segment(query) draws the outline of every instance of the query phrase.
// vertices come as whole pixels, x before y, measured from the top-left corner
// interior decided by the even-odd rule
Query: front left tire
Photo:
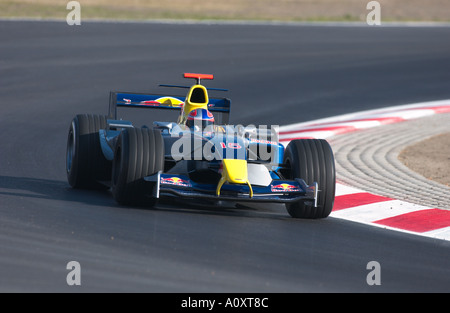
[[[120,134],[117,142],[115,148],[112,173],[112,193],[114,198],[119,204],[126,205],[144,205],[150,207],[154,206],[157,200],[153,193],[153,189],[156,183],[145,181],[144,177],[155,174],[164,169],[164,142],[161,133],[157,130],[145,128],[130,128],[125,130]]]

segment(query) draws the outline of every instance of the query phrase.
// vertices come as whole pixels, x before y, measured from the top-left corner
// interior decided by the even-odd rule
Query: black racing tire
[[[115,200],[122,205],[144,205],[148,207],[153,207],[156,203],[157,199],[153,194],[153,189],[156,183],[145,181],[144,177],[152,175],[164,169],[164,142],[160,131],[146,128],[130,128],[125,130],[120,134],[115,147],[114,157],[112,171],[112,193]]]
[[[110,181],[112,162],[107,160],[103,154],[100,143],[99,130],[107,127],[107,116],[96,115],[80,114],[73,119],[69,129],[66,152],[66,171],[69,184],[74,188],[93,189],[106,189],[109,188],[98,181]]]
[[[317,207],[303,202],[299,202],[286,204],[287,211],[292,217],[297,218],[315,219],[327,217],[331,212],[334,204],[336,180],[335,169],[335,163],[332,148],[326,140],[320,139],[298,139],[290,142],[286,148],[283,162],[286,166],[285,175],[290,179],[301,178],[310,186],[313,182],[318,182],[318,196]]]

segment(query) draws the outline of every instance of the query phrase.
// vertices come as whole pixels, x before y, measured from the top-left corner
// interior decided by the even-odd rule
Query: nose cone
[[[246,184],[248,180],[247,166],[247,162],[246,160],[234,159],[224,159],[223,162],[223,171],[226,171],[227,181],[231,183]]]

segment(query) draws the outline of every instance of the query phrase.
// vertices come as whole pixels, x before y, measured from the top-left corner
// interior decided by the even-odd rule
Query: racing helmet
[[[188,115],[186,122],[186,126],[187,126],[192,129],[194,129],[198,128],[204,130],[207,126],[214,125],[214,117],[212,113],[206,109],[196,109],[191,111]]]

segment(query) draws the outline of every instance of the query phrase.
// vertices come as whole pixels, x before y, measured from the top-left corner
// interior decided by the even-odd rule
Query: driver
[[[212,113],[206,109],[196,109],[191,111],[188,115],[186,122],[186,126],[193,130],[197,131],[204,130],[209,126],[209,128],[212,128],[214,124],[214,117]]]

